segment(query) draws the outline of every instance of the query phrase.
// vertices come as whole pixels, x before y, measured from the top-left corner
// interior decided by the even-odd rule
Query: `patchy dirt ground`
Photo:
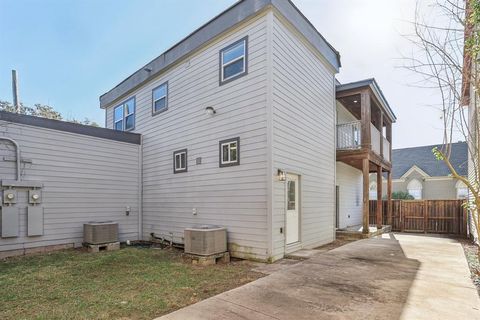
[[[479,248],[469,240],[460,240],[463,247],[467,261],[469,265],[472,280],[476,287],[480,296],[480,265],[479,256],[478,252]]]

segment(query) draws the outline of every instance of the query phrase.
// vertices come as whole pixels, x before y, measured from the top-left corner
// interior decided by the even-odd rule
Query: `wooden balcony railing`
[[[362,125],[361,121],[355,121],[341,124],[337,124],[337,150],[351,150],[360,149],[362,146],[362,139],[361,135],[362,131]],[[374,125],[370,122],[370,128],[371,150],[380,156],[385,160],[389,162],[391,161],[390,156],[390,143]]]
[[[357,149],[361,147],[361,121],[356,121],[337,125],[337,149],[344,150]]]

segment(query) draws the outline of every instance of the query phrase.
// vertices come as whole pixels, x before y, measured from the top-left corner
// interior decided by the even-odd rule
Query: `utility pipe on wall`
[[[7,141],[11,143],[15,146],[16,150],[16,181],[20,181],[20,174],[21,170],[20,159],[20,148],[18,143],[13,139],[5,137],[0,137],[0,140]]]

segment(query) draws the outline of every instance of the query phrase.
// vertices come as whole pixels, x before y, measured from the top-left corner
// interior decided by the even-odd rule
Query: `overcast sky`
[[[231,0],[135,0],[81,0],[0,0],[0,100],[11,100],[11,69],[18,69],[21,101],[29,105],[36,103],[50,104],[67,117],[81,119],[87,117],[104,125],[104,113],[99,108],[98,97],[198,27],[235,2]],[[422,89],[412,85],[419,79],[401,67],[401,55],[410,55],[414,50],[403,36],[411,33],[416,0],[293,0],[297,6],[322,34],[341,53],[342,67],[337,77],[343,83],[372,77],[376,78],[398,119],[393,132],[394,148],[441,143],[442,125],[439,112],[432,106],[439,102],[436,92]]]

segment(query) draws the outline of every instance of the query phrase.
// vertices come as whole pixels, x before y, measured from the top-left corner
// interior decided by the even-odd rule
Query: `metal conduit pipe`
[[[20,175],[21,169],[20,160],[21,162],[20,155],[20,147],[18,143],[13,139],[5,137],[0,137],[0,140],[7,141],[11,143],[15,146],[16,150],[16,181],[20,181]]]

